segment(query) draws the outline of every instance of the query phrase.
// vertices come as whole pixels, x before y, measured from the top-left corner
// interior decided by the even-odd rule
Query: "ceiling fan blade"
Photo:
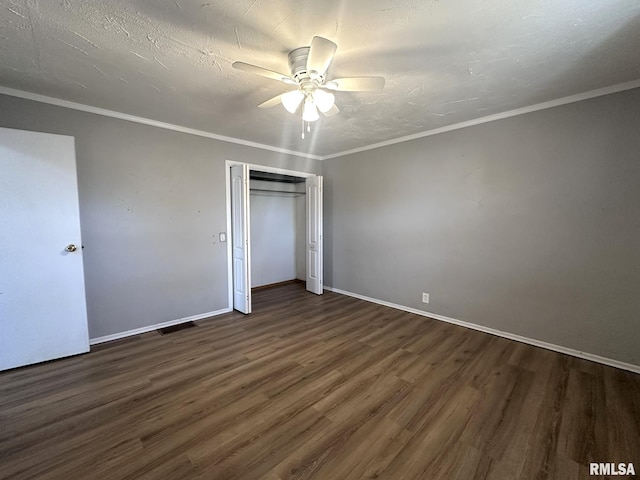
[[[334,79],[325,83],[323,86],[328,89],[336,91],[373,91],[380,90],[384,87],[385,83],[384,77],[374,76],[368,76],[366,77],[351,77]]]
[[[233,68],[268,78],[276,80],[281,81],[288,84],[295,85],[296,83],[293,79],[286,75],[277,72],[253,65],[242,62],[234,62],[232,65]]]
[[[314,71],[322,75],[324,75],[333,59],[337,46],[334,42],[322,37],[314,36],[312,40],[307,59],[307,63],[306,67],[308,72]]]
[[[328,117],[332,116],[336,114],[340,111],[336,105],[334,104],[328,111],[324,112],[321,112],[325,115],[324,116]]]
[[[270,108],[280,104],[281,100],[282,94],[274,97],[264,102],[257,107],[261,108]]]

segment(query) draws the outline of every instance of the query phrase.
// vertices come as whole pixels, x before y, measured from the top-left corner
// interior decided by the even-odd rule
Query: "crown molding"
[[[589,91],[537,104],[483,117],[438,128],[381,142],[336,153],[324,156],[320,159],[325,160],[344,156],[408,141],[464,128],[529,113],[554,107],[577,102],[597,97],[633,89],[640,87],[640,79]]]
[[[95,114],[165,129],[197,136],[204,137],[245,146],[316,160],[323,160],[321,156],[290,150],[250,141],[216,134],[209,132],[190,128],[137,116],[83,104],[10,88],[6,87],[0,86],[0,94],[16,97],[39,102]]]
[[[316,160],[326,160],[383,147],[486,123],[594,98],[633,89],[640,88],[640,79],[639,79],[553,100],[533,105],[486,116],[471,120],[417,133],[323,156],[290,150],[259,143],[190,128],[96,107],[6,87],[0,86],[0,94],[17,97],[72,109],[147,125],[174,131],[275,152]]]

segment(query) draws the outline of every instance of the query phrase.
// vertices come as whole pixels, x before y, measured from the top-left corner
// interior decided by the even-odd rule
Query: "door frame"
[[[231,160],[225,160],[225,177],[226,199],[226,208],[227,256],[228,288],[228,308],[233,312],[233,289],[232,238],[232,234],[231,195],[231,167],[235,165],[248,165],[250,171],[259,171],[263,172],[281,174],[305,178],[313,177],[319,175],[314,173],[291,170]],[[251,269],[251,264],[247,267]]]

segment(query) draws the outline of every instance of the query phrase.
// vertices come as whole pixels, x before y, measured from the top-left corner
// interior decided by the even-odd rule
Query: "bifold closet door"
[[[306,265],[307,269],[306,276],[306,287],[308,291],[317,294],[323,294],[323,187],[323,176],[314,176],[306,178],[306,211],[307,215],[306,254]]]
[[[231,166],[231,205],[232,227],[232,242],[233,308],[245,314],[251,313],[250,252],[249,195],[249,166],[244,164]]]

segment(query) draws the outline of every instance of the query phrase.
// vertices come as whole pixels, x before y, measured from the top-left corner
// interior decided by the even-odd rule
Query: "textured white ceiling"
[[[640,0],[627,0],[259,0],[0,0],[0,85],[250,141],[322,156],[640,78]],[[300,139],[300,120],[279,106],[264,111],[256,105],[288,89],[287,85],[230,68],[236,59],[288,74],[287,53],[296,47],[308,45],[313,35],[325,36],[339,45],[328,77],[382,75],[388,80],[383,92],[337,93],[341,114],[316,122],[306,140]]]

